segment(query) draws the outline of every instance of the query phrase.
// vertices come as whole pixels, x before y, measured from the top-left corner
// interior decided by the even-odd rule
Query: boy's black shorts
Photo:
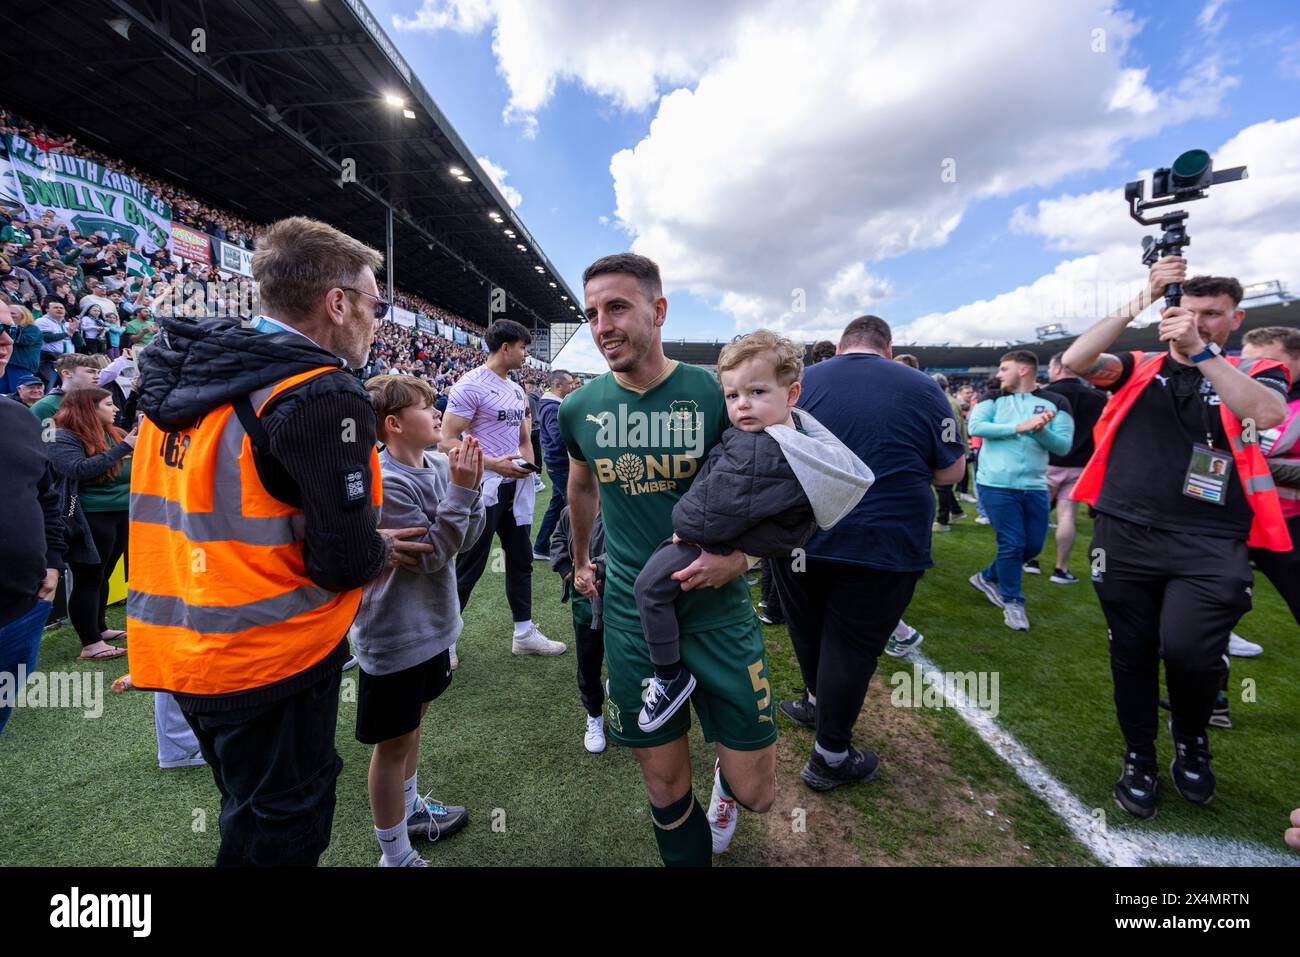
[[[377,676],[367,674],[363,668],[358,668],[359,675],[356,737],[362,743],[375,744],[402,736],[416,729],[421,721],[421,705],[439,697],[451,684],[450,648],[425,662],[392,674]]]

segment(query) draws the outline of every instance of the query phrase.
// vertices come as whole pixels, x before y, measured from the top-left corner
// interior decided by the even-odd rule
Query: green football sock
[[[662,861],[666,867],[711,867],[712,849],[711,836],[706,816],[690,790],[681,799],[666,807],[651,806],[655,837]]]

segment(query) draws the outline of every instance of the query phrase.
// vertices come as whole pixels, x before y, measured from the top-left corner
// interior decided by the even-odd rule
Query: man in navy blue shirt
[[[876,316],[862,316],[847,324],[834,357],[805,370],[799,405],[834,433],[872,469],[876,481],[855,509],[830,531],[817,531],[800,555],[774,563],[774,577],[806,689],[804,700],[780,702],[780,709],[790,720],[817,729],[816,745],[801,776],[816,791],[871,778],[879,761],[873,752],[851,747],[851,735],[879,656],[899,622],[924,571],[932,565],[930,546],[934,499],[931,485],[951,485],[959,480],[966,466],[960,428],[939,386],[924,373],[893,361],[890,325]]]
[[[569,371],[556,369],[549,374],[547,391],[541,395],[537,405],[537,421],[540,432],[540,441],[545,467],[551,478],[551,498],[533,546],[534,560],[548,560],[552,535],[566,502],[568,475],[568,451],[560,433],[558,417],[561,400],[581,384]]]

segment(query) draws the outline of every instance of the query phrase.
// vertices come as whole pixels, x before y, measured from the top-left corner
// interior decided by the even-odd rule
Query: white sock
[[[810,705],[816,705],[816,698],[815,694],[807,693],[807,700]]]
[[[826,762],[831,767],[837,767],[843,763],[847,758],[848,754],[847,750],[839,752],[831,752],[821,746],[820,743],[816,743],[815,748],[816,752],[822,755]]]
[[[404,781],[404,798],[408,816],[419,807],[419,797],[417,783],[418,771],[409,778]]]
[[[514,637],[519,638],[526,637],[533,627],[533,623],[530,619],[522,622],[514,622]]]
[[[404,819],[393,827],[382,829],[377,827],[374,829],[386,864],[396,867],[411,850],[410,840],[406,828],[406,823]]]
[[[892,633],[892,637],[897,640],[902,641],[907,639],[911,635],[912,629],[906,622],[900,619]]]

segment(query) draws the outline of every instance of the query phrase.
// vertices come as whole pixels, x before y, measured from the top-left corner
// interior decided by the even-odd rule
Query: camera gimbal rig
[[[1147,210],[1205,198],[1209,186],[1247,178],[1247,168],[1242,166],[1214,172],[1209,153],[1198,148],[1182,153],[1170,168],[1159,168],[1152,175],[1152,201],[1144,200],[1145,185],[1142,180],[1127,183],[1125,194],[1132,218],[1142,225],[1160,227],[1163,232],[1158,240],[1153,236],[1144,237],[1142,263],[1150,268],[1159,258],[1178,255],[1191,241],[1184,227],[1189,214],[1182,210],[1166,213],[1156,218],[1145,219],[1141,214]],[[1179,306],[1182,294],[1181,284],[1173,283],[1166,288],[1164,296],[1167,306]]]

